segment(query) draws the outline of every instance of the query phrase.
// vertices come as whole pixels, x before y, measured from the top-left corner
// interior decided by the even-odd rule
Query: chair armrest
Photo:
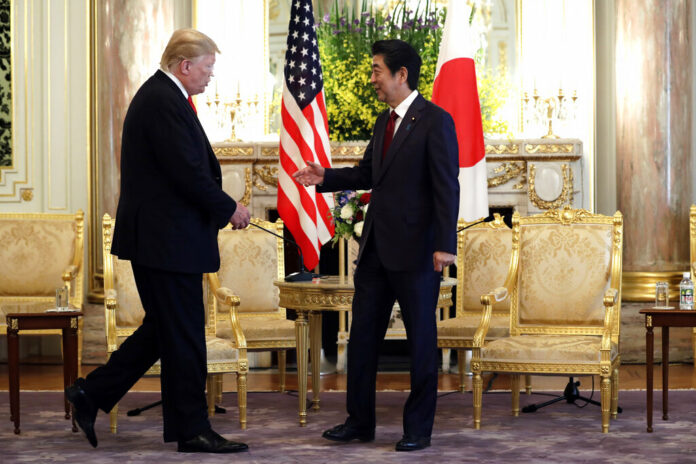
[[[79,271],[79,266],[74,264],[70,264],[64,271],[62,275],[62,280],[67,283],[75,279],[76,278]]]
[[[215,290],[215,294],[216,298],[222,305],[218,305],[218,312],[229,312],[233,307],[236,313],[236,309],[240,304],[240,298],[229,289],[225,287],[220,287]]]
[[[611,350],[611,342],[613,334],[614,319],[619,293],[617,289],[609,288],[605,293],[603,301],[605,308],[604,327],[600,349],[603,351],[607,351]]]

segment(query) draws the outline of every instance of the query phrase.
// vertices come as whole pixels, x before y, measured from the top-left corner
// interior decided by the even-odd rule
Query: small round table
[[[297,361],[299,416],[300,426],[306,426],[307,420],[306,404],[307,390],[308,362],[307,344],[308,338],[312,369],[312,388],[313,394],[312,409],[319,410],[320,377],[321,321],[322,311],[350,311],[352,307],[354,287],[352,278],[335,276],[327,276],[312,282],[297,282],[273,281],[279,289],[279,306],[297,311],[297,318],[295,322]],[[452,288],[456,283],[456,279],[448,277],[442,280],[437,308],[449,308],[452,304]]]

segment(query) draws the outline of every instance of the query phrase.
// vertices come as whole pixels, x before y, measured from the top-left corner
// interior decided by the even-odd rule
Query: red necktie
[[[392,110],[390,114],[390,117],[388,121],[386,126],[383,146],[382,155],[383,160],[388,150],[393,138],[396,120],[399,116],[396,112]]]
[[[192,99],[192,96],[189,95],[188,97],[188,101],[194,112],[195,113],[197,114],[197,110],[194,103]]]

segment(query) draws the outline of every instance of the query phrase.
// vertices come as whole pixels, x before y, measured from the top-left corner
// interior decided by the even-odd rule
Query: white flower
[[[360,221],[354,225],[354,232],[357,237],[361,237],[364,225],[364,221]]]
[[[355,212],[353,206],[349,204],[345,204],[341,209],[340,213],[340,217],[345,220],[348,220],[352,218]]]
[[[363,206],[363,216],[366,217],[368,208],[369,207],[369,203]]]

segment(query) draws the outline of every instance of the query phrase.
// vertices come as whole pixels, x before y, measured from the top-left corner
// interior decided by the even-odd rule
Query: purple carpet
[[[227,392],[223,398],[229,413],[217,415],[211,419],[214,429],[229,438],[249,443],[250,451],[232,456],[198,455],[175,453],[176,444],[162,442],[161,408],[154,408],[137,417],[127,417],[124,411],[156,401],[160,395],[149,393],[130,393],[121,402],[118,434],[110,435],[108,415],[100,413],[96,424],[99,448],[91,449],[82,433],[71,433],[70,422],[63,417],[61,394],[56,392],[21,392],[21,435],[14,435],[9,416],[8,394],[0,393],[0,411],[5,415],[4,426],[0,427],[0,463],[37,463],[60,462],[73,463],[142,462],[309,463],[407,463],[411,462],[570,463],[582,462],[641,463],[675,463],[696,462],[696,391],[675,391],[670,394],[670,420],[661,420],[661,391],[655,394],[654,434],[646,434],[645,391],[623,391],[618,400],[624,411],[611,423],[610,434],[601,434],[600,408],[590,405],[584,408],[561,402],[532,414],[523,414],[516,418],[510,415],[510,393],[491,393],[483,396],[482,430],[472,430],[472,396],[468,393],[443,394],[439,399],[432,446],[426,450],[412,453],[395,453],[394,444],[401,436],[401,414],[406,392],[382,392],[377,395],[378,421],[375,443],[337,444],[321,439],[321,431],[344,421],[345,393],[323,393],[320,412],[309,412],[308,427],[300,428],[297,421],[297,398],[291,394],[269,393],[250,393],[248,400],[248,431],[239,430],[235,394]],[[548,396],[522,394],[521,405],[548,400]]]

